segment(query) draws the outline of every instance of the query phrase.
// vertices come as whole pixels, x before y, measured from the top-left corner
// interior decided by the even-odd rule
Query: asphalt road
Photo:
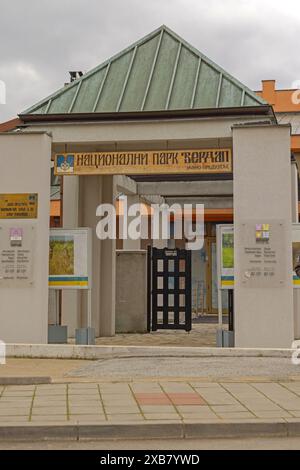
[[[276,379],[284,379],[290,377],[296,377],[300,379],[300,366],[293,365],[290,358],[264,358],[242,357],[192,357],[136,357],[126,358],[121,358],[107,359],[94,361],[79,368],[75,368],[68,373],[68,377],[88,377],[96,379],[111,378],[125,379],[129,378],[188,377],[197,377],[202,378],[206,377],[215,379],[220,378],[264,377]]]
[[[261,438],[235,439],[207,439],[166,440],[131,440],[123,441],[119,440],[113,441],[69,441],[15,442],[0,442],[0,450],[97,450],[101,451],[118,450],[257,450],[300,450],[300,437],[272,438]]]

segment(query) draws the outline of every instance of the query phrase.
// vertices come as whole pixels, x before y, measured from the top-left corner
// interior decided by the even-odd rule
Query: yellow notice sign
[[[232,173],[232,153],[231,149],[226,149],[202,149],[150,151],[108,152],[79,153],[59,154],[55,155],[55,174],[58,175],[112,175],[125,174],[129,175],[138,174],[142,175],[153,174],[176,174],[189,173],[193,174],[228,173]]]
[[[0,194],[0,219],[33,219],[37,218],[38,204],[38,193],[17,193],[15,194]]]

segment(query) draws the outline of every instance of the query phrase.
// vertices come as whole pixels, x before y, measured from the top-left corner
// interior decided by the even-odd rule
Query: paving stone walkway
[[[183,330],[160,330],[156,332],[146,333],[139,333],[117,334],[112,337],[102,337],[96,339],[96,345],[107,345],[114,346],[112,345],[125,346],[131,345],[138,346],[155,346],[206,347],[216,347],[216,339],[217,323],[193,323],[191,331],[187,333]]]
[[[278,382],[254,382],[250,383],[238,382],[225,383],[192,381],[188,382],[157,381],[153,382],[79,383],[15,386],[0,386],[0,426],[31,423],[41,424],[68,423],[86,424],[152,422],[156,421],[185,422],[222,422],[235,421],[240,422],[244,420],[258,422],[270,420],[283,421],[300,421],[300,381]]]

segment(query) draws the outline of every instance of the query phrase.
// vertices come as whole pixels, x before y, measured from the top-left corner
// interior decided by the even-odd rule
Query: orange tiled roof
[[[15,118],[8,121],[1,123],[0,124],[0,132],[7,132],[11,131],[15,129],[20,125],[24,123],[23,122],[22,120],[18,118]]]

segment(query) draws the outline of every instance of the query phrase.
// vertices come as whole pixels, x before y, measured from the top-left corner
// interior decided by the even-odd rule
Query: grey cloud
[[[0,0],[0,78],[7,83],[7,105],[0,105],[0,121],[10,118],[62,86],[68,79],[68,70],[77,69],[88,70],[164,23],[251,88],[259,89],[261,79],[275,78],[280,86],[290,87],[294,80],[300,79],[300,58],[296,51],[300,22],[300,8],[295,0],[263,0],[150,0],[53,0],[49,2],[38,0],[16,0],[12,2]]]

